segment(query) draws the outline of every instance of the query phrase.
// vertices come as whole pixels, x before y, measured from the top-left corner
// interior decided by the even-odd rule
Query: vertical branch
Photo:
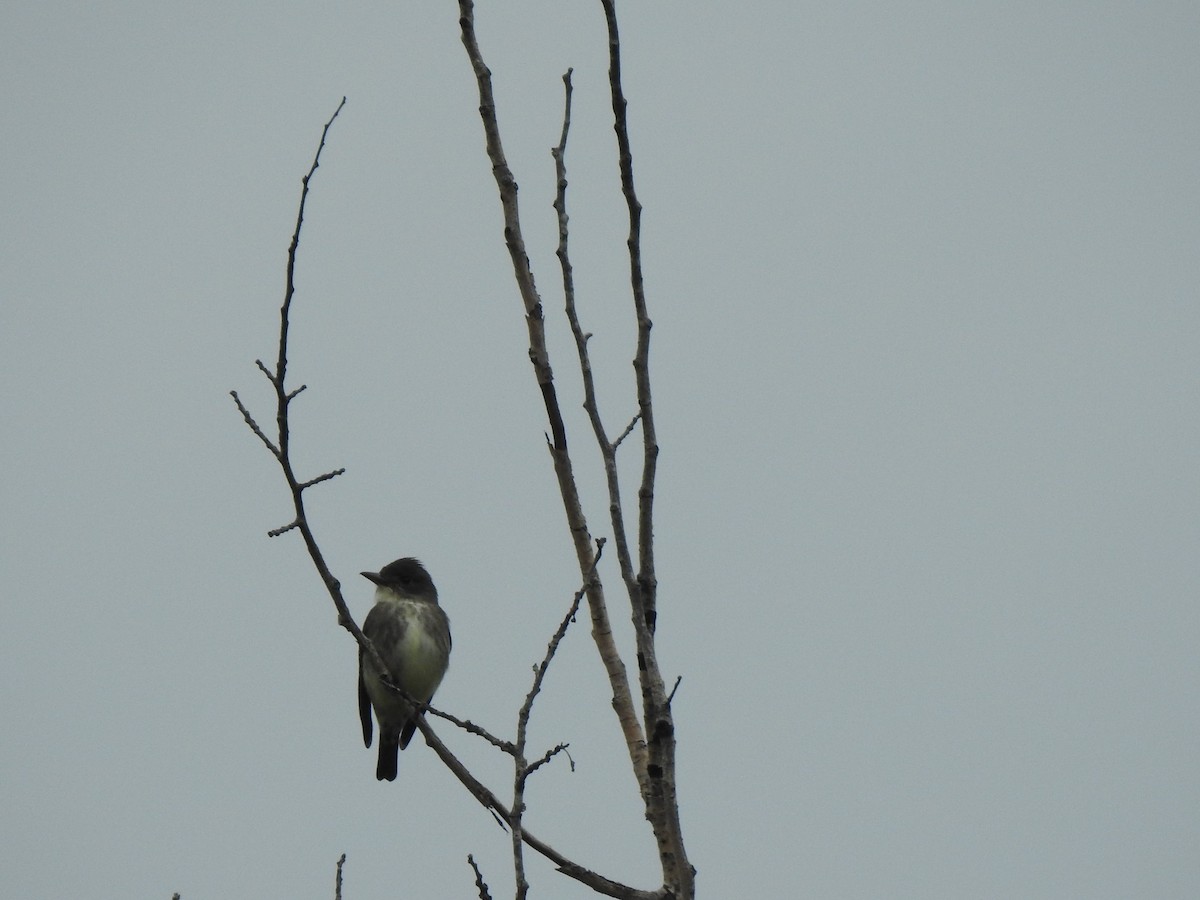
[[[486,146],[499,192],[504,218],[504,236],[512,260],[514,275],[524,304],[530,341],[529,351],[552,430],[549,447],[581,574],[586,579],[595,562],[590,534],[573,474],[561,412],[554,389],[545,337],[542,304],[537,293],[521,233],[516,183],[504,155],[497,121],[490,71],[483,60],[475,32],[472,0],[459,0],[462,40],[476,77],[480,100],[479,112],[484,127]],[[634,708],[629,681],[613,637],[603,590],[599,579],[591,579],[587,594],[593,637],[606,670],[613,695],[612,702],[623,732],[634,770],[643,789],[645,778],[645,738]]]
[[[336,864],[335,889],[335,895],[334,900],[342,900],[343,876],[343,868],[346,861],[346,854],[342,853]]]
[[[642,208],[635,191],[627,117],[627,101],[624,97],[621,76],[620,41],[614,0],[601,0],[607,23],[610,58],[609,80],[618,150],[620,178],[629,218],[628,248],[631,286],[637,324],[637,346],[633,365],[635,370],[637,398],[643,442],[643,470],[639,496],[638,535],[639,563],[637,599],[646,627],[653,633],[656,623],[656,581],[653,544],[653,521],[654,491],[658,454],[649,369],[649,353],[652,322],[648,314],[644,288],[640,240],[640,224]]]
[[[511,829],[516,887],[516,900],[526,900],[529,886],[525,874],[523,847],[523,816],[525,809],[524,797],[527,781],[534,772],[557,754],[566,750],[566,744],[558,745],[531,765],[526,756],[528,725],[534,702],[540,692],[548,669],[569,626],[574,620],[587,587],[586,583],[575,594],[569,609],[550,641],[541,663],[536,666],[533,684],[518,713],[516,741],[512,749],[515,770],[513,800],[509,824]],[[600,559],[604,544],[603,538],[597,541],[596,563]],[[593,567],[592,578],[596,574]]]
[[[627,585],[634,583],[632,562],[622,509],[616,453],[618,443],[609,439],[599,411],[588,345],[591,335],[584,332],[577,311],[573,273],[569,249],[569,221],[566,198],[568,183],[566,172],[566,153],[573,91],[572,78],[573,70],[569,69],[563,76],[565,100],[564,121],[559,144],[551,150],[555,164],[557,191],[553,206],[557,213],[559,240],[556,252],[562,273],[565,311],[576,347],[584,390],[584,404],[603,462],[609,496],[609,509],[620,570]]]
[[[347,102],[344,96],[341,102],[323,129],[321,139],[310,170],[302,179],[302,189],[296,224],[288,251],[286,271],[285,295],[280,312],[280,332],[277,360],[274,375],[270,378],[277,396],[276,416],[280,462],[293,498],[296,515],[293,526],[298,528],[319,574],[338,606],[339,621],[345,628],[348,621],[353,627],[353,621],[341,597],[340,584],[330,572],[308,523],[303,500],[303,488],[296,479],[290,459],[290,428],[288,414],[290,403],[306,386],[289,393],[286,388],[287,359],[291,304],[295,291],[295,265],[310,182],[318,167],[330,128]]]
[[[645,726],[648,739],[649,790],[644,795],[647,817],[655,836],[663,868],[664,886],[680,899],[694,897],[694,871],[688,860],[682,834],[676,787],[675,733],[672,713],[655,652],[656,606],[657,583],[653,547],[653,516],[658,448],[649,374],[650,321],[645,297],[640,244],[640,224],[642,208],[635,191],[627,115],[627,104],[622,87],[620,45],[615,0],[601,0],[607,25],[610,63],[609,78],[622,189],[627,205],[630,226],[627,243],[630,262],[630,276],[638,333],[634,365],[643,450],[642,480],[639,489],[638,541],[639,567],[635,584],[625,577],[630,596],[637,644]]]
[[[480,900],[492,900],[488,887],[484,879],[480,868],[472,855],[468,854],[468,862],[475,874],[475,883]]]
[[[518,186],[504,154],[495,108],[490,71],[484,62],[474,32],[472,0],[461,0],[460,5],[460,23],[463,43],[467,50],[477,82],[480,99],[479,111],[484,128],[487,153],[491,161],[503,212],[505,244],[509,252],[515,278],[525,310],[530,345],[529,354],[550,423],[554,446],[566,450],[565,428],[557,401],[545,338],[543,309],[525,247],[519,217]]]

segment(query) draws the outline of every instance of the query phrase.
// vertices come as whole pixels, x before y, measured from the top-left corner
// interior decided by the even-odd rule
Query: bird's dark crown
[[[431,595],[436,603],[437,591],[428,572],[420,561],[414,558],[407,557],[393,561],[382,568],[378,573],[364,572],[362,574],[377,585],[389,587],[403,594],[412,596]]]

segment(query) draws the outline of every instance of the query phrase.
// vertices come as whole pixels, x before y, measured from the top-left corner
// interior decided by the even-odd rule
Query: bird
[[[359,655],[358,704],[364,742],[368,749],[372,743],[372,710],[379,724],[379,741],[376,780],[394,781],[397,776],[399,751],[407,746],[417,728],[416,720],[435,693],[447,670],[452,643],[448,617],[439,605],[437,590],[428,572],[418,559],[407,557],[390,562],[377,572],[361,572],[363,576],[375,584],[374,603],[363,624],[362,631],[376,649],[396,686],[421,707],[416,708],[385,685],[377,666],[360,646]]]

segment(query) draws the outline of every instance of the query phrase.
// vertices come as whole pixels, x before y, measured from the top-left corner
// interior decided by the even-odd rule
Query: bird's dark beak
[[[383,584],[379,573],[371,572],[360,572],[361,575],[377,585]]]

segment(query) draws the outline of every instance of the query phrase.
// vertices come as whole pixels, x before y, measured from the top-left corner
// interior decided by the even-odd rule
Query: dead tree
[[[548,421],[547,446],[566,515],[582,584],[535,671],[533,683],[518,712],[514,740],[503,739],[446,712],[431,708],[427,711],[481,737],[514,760],[512,800],[506,805],[449,751],[423,717],[417,721],[424,738],[465,787],[510,831],[518,900],[528,893],[523,854],[526,846],[552,861],[561,872],[603,895],[628,900],[691,900],[694,896],[694,871],[688,860],[682,836],[675,778],[676,745],[671,700],[656,657],[657,587],[653,521],[658,453],[650,374],[651,325],[642,277],[640,206],[636,193],[621,71],[620,43],[614,0],[601,0],[607,26],[610,88],[620,181],[629,219],[628,248],[631,303],[637,335],[634,351],[635,410],[615,438],[601,418],[586,334],[577,311],[569,246],[566,151],[571,119],[572,86],[570,69],[564,76],[564,109],[560,143],[552,150],[557,184],[558,248],[566,317],[573,335],[584,389],[583,405],[601,456],[607,486],[610,536],[594,537],[584,514],[545,337],[545,313],[523,241],[515,180],[505,157],[488,68],[476,37],[473,0],[459,0],[461,37],[477,82],[485,143],[503,211],[503,232],[528,329],[528,353]],[[594,641],[609,682],[615,714],[661,862],[662,885],[642,890],[613,880],[566,857],[523,827],[524,794],[527,778],[566,748],[561,744],[530,760],[526,744],[527,723],[548,667],[567,628],[585,599]],[[288,341],[296,261],[308,192],[330,130],[345,103],[344,99],[325,126],[311,166],[303,180],[298,214],[289,249],[275,365],[256,364],[275,390],[275,434],[268,436],[235,391],[231,394],[245,422],[279,463],[293,501],[294,519],[270,533],[271,537],[298,531],[336,608],[339,620],[382,672],[386,667],[349,613],[337,580],[326,564],[306,514],[304,492],[343,473],[341,468],[303,481],[294,471],[290,454],[289,408],[306,386],[287,387]],[[635,635],[637,704],[628,669],[613,638],[608,597],[597,567],[607,542],[612,541]],[[641,471],[635,511],[626,515],[617,466],[618,452],[633,435],[640,437]],[[473,857],[469,857],[481,898],[489,896],[486,882]]]

